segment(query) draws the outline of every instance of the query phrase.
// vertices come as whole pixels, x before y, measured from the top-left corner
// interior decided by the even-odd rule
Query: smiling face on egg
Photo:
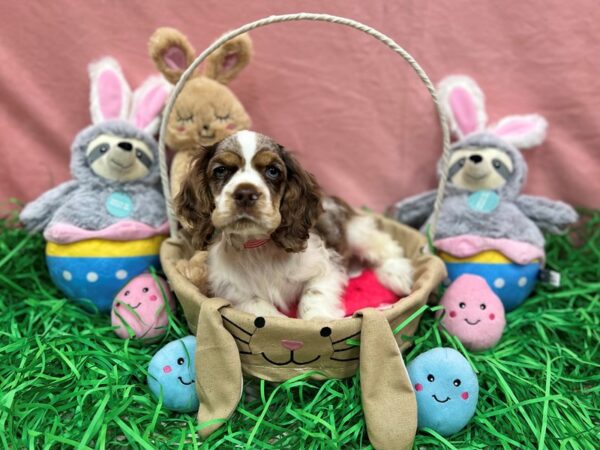
[[[479,390],[478,381],[474,372],[466,359],[456,350],[448,348],[435,348],[420,355],[407,366],[408,372],[416,395],[418,410],[418,428],[430,428],[445,436],[458,432],[468,423],[475,411],[477,403]]]
[[[484,350],[492,347],[500,340],[505,326],[505,316],[503,304],[496,294],[491,289],[483,278],[475,275],[465,274],[456,279],[446,291],[439,304],[445,308],[437,314],[445,312],[440,325],[457,338],[468,348],[472,350]]]
[[[115,298],[111,312],[112,325],[117,327],[114,332],[120,337],[126,339],[131,337],[139,339],[148,339],[155,338],[164,334],[168,321],[168,309],[173,310],[175,305],[174,299],[165,280],[159,277],[154,277],[147,272],[136,277],[124,286]],[[133,336],[129,335],[133,331]]]
[[[199,402],[196,391],[195,382],[195,358],[196,340],[195,336],[187,336],[187,337],[171,342],[158,351],[151,360],[148,370],[148,385],[155,398],[162,398],[163,404],[167,409],[183,412],[197,411],[199,407]]]

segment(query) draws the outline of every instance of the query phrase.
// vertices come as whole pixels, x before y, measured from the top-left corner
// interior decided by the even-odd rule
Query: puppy
[[[383,285],[398,293],[409,293],[412,285],[412,267],[409,260],[403,257],[403,250],[389,235],[379,230],[373,218],[355,211],[340,199],[324,196],[313,175],[303,169],[291,154],[269,137],[250,131],[241,131],[196,154],[179,193],[174,200],[175,211],[184,228],[191,234],[193,245],[198,249],[208,248],[208,285],[211,294],[228,300],[239,309],[258,316],[283,316],[298,300],[298,317],[305,319],[332,319],[344,317],[341,297],[348,280],[347,267],[350,260],[357,259],[373,267]]]

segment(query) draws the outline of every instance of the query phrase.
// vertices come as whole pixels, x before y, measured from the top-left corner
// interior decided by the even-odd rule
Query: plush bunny
[[[538,114],[508,116],[488,127],[483,93],[474,80],[466,76],[449,76],[439,84],[439,98],[451,127],[458,140],[451,148],[447,189],[433,243],[446,263],[451,281],[466,272],[483,276],[503,302],[506,309],[510,310],[521,304],[532,291],[544,258],[544,238],[541,230],[558,233],[577,220],[577,213],[566,203],[528,195],[519,195],[526,178],[527,166],[519,150],[536,146],[542,143],[546,135],[547,121]],[[399,202],[391,210],[393,216],[401,222],[426,230],[431,218],[436,192],[430,191]]]
[[[153,264],[158,265],[158,246],[168,230],[164,197],[161,191],[157,144],[153,136],[159,126],[159,117],[171,87],[161,76],[154,76],[147,79],[136,91],[132,93],[116,60],[108,57],[89,65],[91,83],[91,115],[93,124],[80,132],[72,144],[71,171],[73,179],[55,187],[27,205],[19,217],[27,229],[32,232],[43,231],[47,242],[47,260],[51,276],[59,288],[70,298],[92,300],[100,310],[109,311],[114,296],[125,282]]]
[[[237,131],[249,128],[251,121],[243,106],[227,85],[231,81],[242,71],[251,60],[252,44],[248,35],[244,34],[230,40],[210,55],[205,61],[204,72],[197,74],[187,82],[177,99],[167,124],[166,143],[175,153],[171,168],[171,192],[173,199],[178,192],[181,181],[187,170],[193,151],[216,143]],[[177,83],[184,71],[195,60],[195,51],[185,36],[178,30],[171,28],[159,28],[153,34],[149,43],[150,54],[158,70],[173,84]]]

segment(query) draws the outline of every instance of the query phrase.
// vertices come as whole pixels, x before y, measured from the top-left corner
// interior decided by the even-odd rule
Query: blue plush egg
[[[168,409],[181,412],[193,412],[198,410],[199,404],[195,384],[195,359],[196,337],[191,335],[184,338],[170,342],[156,353],[149,364],[148,373],[148,384],[152,393],[157,399],[162,396],[163,405]]]
[[[114,297],[129,280],[147,270],[152,266],[156,268],[160,267],[159,258],[159,248],[165,236],[155,236],[150,238],[130,241],[115,241],[103,239],[91,239],[65,244],[60,244],[48,242],[46,248],[46,260],[50,276],[55,285],[70,299],[80,303],[85,306],[87,302],[91,302],[100,312],[108,313],[111,309]]]
[[[408,365],[407,369],[416,394],[418,411],[418,428],[431,428],[444,437],[456,433],[466,426],[474,414],[478,399],[479,387],[476,375],[467,360],[456,350],[449,348],[435,348],[420,355]]]

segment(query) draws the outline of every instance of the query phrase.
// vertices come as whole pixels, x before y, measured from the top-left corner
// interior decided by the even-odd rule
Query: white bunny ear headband
[[[91,115],[93,124],[98,124],[113,119],[120,119],[130,123],[139,129],[153,135],[157,132],[160,124],[160,115],[172,87],[163,77],[158,75],[149,77],[132,93],[119,64],[116,60],[110,57],[105,57],[89,65],[88,69],[91,81],[91,96],[90,103]]]
[[[507,116],[494,125],[486,126],[488,120],[485,108],[485,96],[477,84],[471,77],[460,75],[453,75],[445,78],[438,84],[438,94],[440,103],[452,130],[460,140],[471,134],[484,131],[491,133],[520,149],[524,149],[536,146],[542,143],[546,136],[547,122],[541,115],[535,114]]]

